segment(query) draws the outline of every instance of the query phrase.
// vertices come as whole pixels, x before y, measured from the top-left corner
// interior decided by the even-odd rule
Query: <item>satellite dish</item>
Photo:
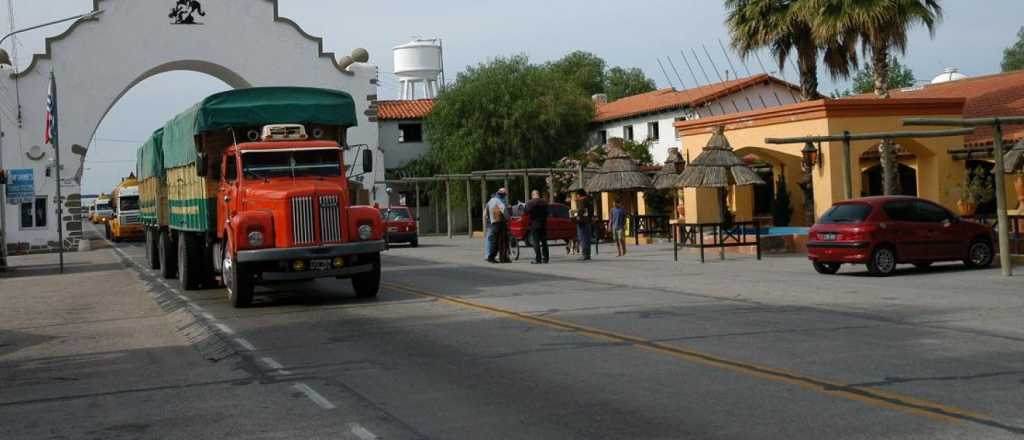
[[[39,161],[45,157],[45,153],[40,145],[35,145],[30,148],[28,152],[26,152],[26,156],[30,159],[35,161]]]

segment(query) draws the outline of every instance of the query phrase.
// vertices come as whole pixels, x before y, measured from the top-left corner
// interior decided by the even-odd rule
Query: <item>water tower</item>
[[[417,84],[422,82],[423,98],[436,98],[438,79],[443,70],[442,49],[439,39],[417,39],[393,48],[394,60],[394,72],[398,78],[401,88],[400,99],[405,100],[417,99]]]

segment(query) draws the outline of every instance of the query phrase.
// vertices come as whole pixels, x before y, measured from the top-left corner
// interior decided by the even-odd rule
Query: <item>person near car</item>
[[[626,216],[626,212],[622,205],[620,200],[616,199],[610,214],[610,227],[612,231],[613,239],[616,245],[617,252],[617,256],[622,258],[626,253],[625,230]]]
[[[507,188],[501,188],[487,204],[487,208],[489,221],[490,245],[487,261],[491,263],[506,262],[511,261],[508,254],[508,234],[507,221],[509,217],[509,211],[507,201]]]
[[[495,199],[497,195],[494,193],[489,197],[488,201],[485,205],[483,212],[484,236],[484,256],[486,260],[491,254],[491,250],[493,247],[493,231],[490,225],[491,224],[490,217],[490,201]]]
[[[587,192],[582,189],[578,189],[576,193],[576,217],[577,233],[581,254],[580,261],[589,261],[591,258],[591,251],[590,246],[592,230],[593,214],[593,203],[591,198]]]
[[[523,211],[530,219],[529,229],[531,242],[534,250],[535,258],[532,264],[547,264],[549,261],[549,250],[547,240],[547,222],[549,215],[549,206],[546,199],[542,198],[539,191],[533,190],[531,194],[531,200],[526,203]]]

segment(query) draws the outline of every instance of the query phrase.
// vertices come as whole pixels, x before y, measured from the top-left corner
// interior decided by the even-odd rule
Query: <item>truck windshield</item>
[[[119,199],[120,211],[130,211],[139,209],[139,196],[131,196],[129,197],[122,197]]]
[[[109,204],[110,203],[102,203],[95,205],[95,210],[100,211],[109,211],[111,208]]]
[[[242,167],[245,178],[252,179],[264,179],[274,177],[341,177],[341,168],[339,150],[335,149],[324,149],[322,150],[302,150],[257,152],[247,152],[242,155]]]

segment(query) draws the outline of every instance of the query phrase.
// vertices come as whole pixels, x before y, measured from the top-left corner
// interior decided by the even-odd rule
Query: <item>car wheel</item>
[[[826,263],[814,261],[812,264],[817,273],[829,275],[837,273],[840,267],[840,263]]]
[[[171,238],[170,231],[163,230],[158,233],[158,258],[161,263],[160,274],[165,279],[174,279],[177,275],[177,262],[174,244]]]
[[[371,271],[357,274],[352,276],[351,280],[353,288],[358,298],[373,298],[377,296],[379,290],[381,275],[381,266],[379,254],[360,255],[360,262],[365,258],[369,258],[372,262],[372,267]]]
[[[519,240],[514,237],[512,237],[510,241],[511,246],[514,260],[518,261],[520,258],[521,249],[519,245]]]
[[[411,247],[418,247],[418,238],[414,238],[409,243]]]
[[[875,249],[867,265],[869,272],[875,275],[884,276],[892,275],[896,268],[896,255],[892,248],[883,246]]]
[[[225,251],[222,266],[222,274],[227,293],[228,299],[232,306],[236,308],[248,307],[251,304],[254,291],[254,282],[252,274],[247,271],[244,267],[236,262]]]
[[[927,269],[932,266],[933,262],[916,262],[918,263],[913,263],[916,269],[923,270]]]
[[[990,266],[994,257],[994,250],[992,244],[986,240],[979,239],[972,242],[969,248],[967,259],[964,260],[965,265],[972,268],[982,268]]]

